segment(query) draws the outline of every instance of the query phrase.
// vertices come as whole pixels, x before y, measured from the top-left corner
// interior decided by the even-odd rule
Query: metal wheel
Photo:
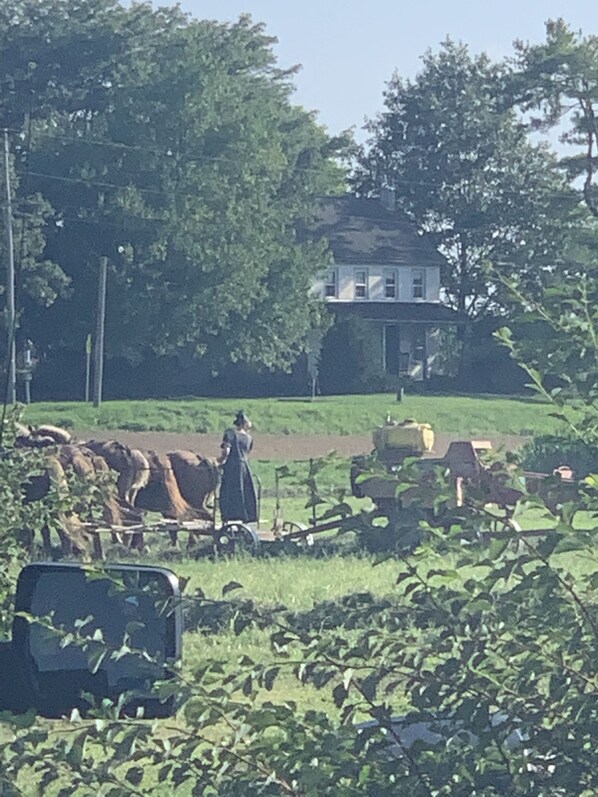
[[[217,553],[222,554],[233,554],[243,551],[255,555],[259,552],[260,546],[260,540],[256,531],[250,526],[241,522],[231,521],[224,524],[221,528],[216,530],[214,536],[214,543]]]
[[[282,525],[282,540],[287,535],[299,533],[302,535],[292,538],[290,541],[302,547],[312,547],[314,544],[314,538],[312,534],[306,533],[308,528],[305,524],[299,522],[289,521],[284,521]]]

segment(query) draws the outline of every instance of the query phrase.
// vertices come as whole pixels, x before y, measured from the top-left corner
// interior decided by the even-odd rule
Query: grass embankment
[[[98,409],[82,402],[38,403],[25,408],[24,421],[31,424],[52,423],[74,429],[102,430],[161,431],[185,433],[219,433],[230,424],[236,410],[243,408],[250,416],[257,432],[275,434],[337,434],[344,435],[367,434],[389,414],[398,420],[410,417],[432,424],[436,431],[468,437],[479,435],[529,435],[549,433],[557,429],[557,422],[548,416],[552,407],[533,399],[486,396],[429,396],[407,395],[402,403],[397,403],[392,395],[382,395],[321,397],[312,402],[306,399],[211,399],[120,401],[107,401]]]

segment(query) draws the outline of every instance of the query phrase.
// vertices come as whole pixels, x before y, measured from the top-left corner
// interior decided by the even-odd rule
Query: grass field
[[[401,595],[406,586],[395,583],[404,566],[401,562],[388,560],[375,566],[373,557],[352,555],[319,558],[303,557],[255,558],[239,557],[210,561],[183,560],[170,565],[176,574],[188,580],[186,594],[190,596],[199,587],[208,598],[218,601],[226,584],[234,580],[243,586],[232,595],[252,600],[257,607],[265,607],[283,604],[295,615],[317,609],[326,611],[327,603],[356,592],[369,592],[375,597],[384,598]],[[193,671],[209,661],[222,663],[224,673],[235,672],[247,667],[247,657],[260,664],[281,666],[272,690],[259,695],[256,702],[295,703],[298,716],[309,710],[321,710],[334,719],[340,719],[340,710],[335,706],[330,685],[318,690],[312,685],[302,685],[293,673],[296,650],[290,645],[287,658],[271,650],[269,629],[248,628],[236,636],[227,622],[212,631],[188,628],[184,636],[183,677],[193,681]],[[31,797],[43,794],[53,797],[69,793],[71,784],[68,767],[56,783],[47,789],[41,787],[39,761],[35,758],[22,771],[18,780],[19,793]],[[161,757],[152,761],[145,758],[143,785],[126,792],[131,794],[160,793],[160,771],[165,760]],[[555,558],[574,575],[597,570],[598,560],[569,553]],[[152,731],[157,737],[166,738],[187,728],[184,715],[180,713],[175,717],[155,724]],[[61,740],[82,731],[83,726],[65,721],[42,721],[41,725]],[[424,570],[430,567],[451,568],[455,563],[452,556],[431,554],[419,563]],[[395,688],[391,699],[392,709],[399,714],[410,707],[400,689]],[[85,748],[87,759],[103,760],[106,752],[100,744],[90,741]],[[341,633],[350,643],[361,631],[343,628]],[[176,793],[186,797],[192,794],[190,787],[183,785]],[[250,707],[253,700],[238,693],[237,700]],[[329,628],[321,632],[321,636],[335,635],[339,629]],[[357,721],[368,718],[364,708],[354,716]],[[473,577],[474,573],[464,572],[459,578]],[[212,728],[206,733],[217,734],[218,728]]]
[[[398,420],[410,417],[432,424],[436,431],[467,436],[495,434],[528,435],[549,433],[557,428],[557,422],[549,416],[551,406],[530,398],[515,398],[491,396],[429,396],[407,395],[402,403],[397,403],[392,395],[321,397],[312,402],[306,399],[211,399],[120,401],[107,401],[98,409],[81,402],[37,403],[25,408],[24,421],[31,424],[52,423],[70,428],[91,429],[217,433],[230,424],[235,411],[242,407],[250,416],[257,432],[276,434],[368,434],[373,427],[379,425],[389,413]]]
[[[404,588],[395,583],[404,566],[399,560],[389,560],[374,566],[374,558],[366,555],[332,556],[317,559],[307,555],[297,558],[280,557],[269,559],[235,558],[219,561],[181,562],[173,567],[178,575],[190,579],[185,592],[191,595],[198,586],[210,598],[217,600],[221,597],[223,586],[233,580],[243,586],[235,595],[253,600],[256,606],[273,606],[282,604],[295,613],[307,612],[329,601],[333,601],[351,593],[368,592],[379,598],[400,594]],[[184,667],[189,670],[206,659],[223,662],[226,667],[234,667],[244,655],[263,664],[282,664],[283,670],[272,692],[265,695],[265,699],[296,702],[300,710],[322,709],[334,717],[338,715],[330,689],[317,690],[312,686],[301,685],[283,659],[272,652],[269,643],[270,631],[249,628],[237,636],[225,626],[217,633],[190,631],[185,634]],[[553,561],[575,575],[596,570],[598,562],[575,554],[561,554]],[[451,557],[432,555],[420,564],[424,570],[434,567],[449,568],[454,564]],[[473,571],[469,575],[479,577],[479,570]],[[405,706],[395,705],[394,710],[402,710]],[[349,637],[352,633],[344,629],[343,633]],[[335,629],[321,633],[336,633]]]
[[[293,612],[306,612],[325,602],[334,600],[354,592],[369,592],[382,598],[393,593],[397,576],[401,569],[400,563],[388,561],[376,567],[371,556],[334,556],[318,559],[307,556],[296,558],[279,557],[268,559],[234,558],[220,562],[202,561],[175,565],[176,574],[190,579],[186,590],[189,594],[199,586],[209,598],[218,599],[225,584],[233,580],[244,586],[235,595],[252,599],[259,606],[284,605]],[[282,702],[293,700],[301,710],[322,709],[336,716],[338,712],[334,705],[330,689],[318,690],[311,686],[304,686],[295,678],[287,661],[271,652],[269,643],[270,631],[251,628],[236,636],[227,628],[220,633],[185,633],[184,667],[191,668],[206,658],[221,661],[232,667],[245,655],[262,664],[283,664],[283,671],[272,692],[264,698]]]

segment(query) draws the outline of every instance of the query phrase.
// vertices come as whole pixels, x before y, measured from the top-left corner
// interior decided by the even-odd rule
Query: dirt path
[[[339,456],[347,457],[362,453],[369,453],[372,449],[371,435],[279,435],[259,434],[254,437],[254,447],[252,455],[255,459],[273,460],[300,460],[323,456],[335,450]],[[74,433],[78,439],[83,440],[92,438],[100,440],[115,439],[133,448],[144,450],[154,450],[161,454],[178,449],[188,449],[206,456],[215,456],[219,453],[222,436],[218,434],[183,434],[167,432],[138,432],[101,430],[101,431],[78,430]],[[503,436],[489,435],[486,439],[490,440],[494,448],[503,446],[507,449],[512,449],[521,445],[527,438],[515,436]],[[440,457],[444,454],[450,442],[457,439],[454,435],[436,434],[435,454]]]

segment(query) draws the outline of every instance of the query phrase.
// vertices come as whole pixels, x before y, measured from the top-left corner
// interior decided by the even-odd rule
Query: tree
[[[53,258],[46,249],[46,238],[59,220],[46,196],[35,188],[35,178],[31,173],[32,132],[38,121],[60,113],[80,114],[87,108],[105,107],[107,86],[101,75],[107,61],[118,56],[109,46],[109,38],[106,34],[107,11],[113,11],[116,18],[120,6],[110,0],[93,0],[70,8],[63,0],[51,0],[41,5],[33,0],[5,0],[0,5],[0,48],[2,55],[0,74],[0,126],[9,130],[11,152],[10,175],[13,196],[14,246],[17,298],[18,335],[29,336],[36,327],[32,319],[43,329],[47,310],[57,299],[68,300],[71,278],[64,272],[62,257]],[[0,244],[0,261],[7,263],[6,237],[3,233]],[[46,341],[45,330],[36,336],[41,348]],[[122,47],[121,41],[113,36],[112,43]],[[4,183],[3,170],[0,182]]]
[[[12,202],[13,256],[15,267],[15,285],[18,307],[17,327],[25,312],[24,308],[29,308],[32,313],[38,313],[42,310],[49,307],[60,297],[64,298],[68,296],[70,280],[58,263],[47,257],[45,253],[45,230],[53,221],[53,213],[50,205],[40,193],[28,193],[26,182],[22,188],[14,167],[14,158],[9,155],[9,176]],[[7,219],[4,211],[1,218],[0,252],[0,263],[7,265],[9,256],[6,229]],[[0,189],[3,207],[6,194],[6,188],[4,168],[0,175]],[[3,278],[0,293],[6,294],[6,279]]]
[[[423,57],[423,68],[413,82],[394,75],[385,92],[386,109],[369,127],[371,138],[354,178],[359,192],[376,193],[385,185],[394,186],[400,209],[411,217],[422,233],[432,238],[448,261],[441,281],[450,305],[469,319],[504,311],[510,300],[501,283],[501,275],[519,275],[528,293],[534,294],[554,265],[567,228],[567,210],[575,203],[564,177],[559,173],[555,157],[543,146],[530,145],[524,126],[513,112],[507,87],[509,74],[506,66],[492,63],[486,55],[471,56],[466,46],[447,40],[436,55],[430,52]]]
[[[313,212],[314,197],[340,189],[343,177],[334,160],[344,142],[329,139],[309,114],[290,104],[292,74],[277,69],[270,39],[246,17],[231,25],[193,20],[176,10],[135,6],[125,9],[107,0],[87,0],[78,4],[56,0],[42,21],[57,33],[63,47],[37,51],[38,69],[63,80],[65,99],[46,92],[31,126],[30,180],[51,204],[59,222],[48,234],[47,250],[72,279],[72,299],[58,303],[41,319],[28,318],[31,337],[64,349],[82,345],[95,304],[97,258],[105,254],[110,260],[107,351],[139,362],[147,352],[162,354],[195,353],[215,368],[237,359],[266,367],[290,367],[310,326],[317,322],[318,304],[308,298],[309,285],[325,258],[324,244],[297,241],[296,225]],[[32,25],[38,22],[34,9],[25,3],[26,23],[11,32],[18,55],[13,64],[26,61]],[[67,57],[86,66],[78,77],[66,62]]]
[[[563,19],[546,23],[546,42],[539,45],[516,43],[516,71],[513,82],[514,97],[523,110],[532,114],[539,111],[541,116],[531,118],[531,128],[543,130],[562,125],[564,119],[569,119],[569,127],[561,136],[562,142],[578,148],[578,153],[562,160],[572,180],[583,179],[583,197],[587,207],[593,216],[598,218],[598,186],[596,179],[598,164],[598,36],[573,32]]]

